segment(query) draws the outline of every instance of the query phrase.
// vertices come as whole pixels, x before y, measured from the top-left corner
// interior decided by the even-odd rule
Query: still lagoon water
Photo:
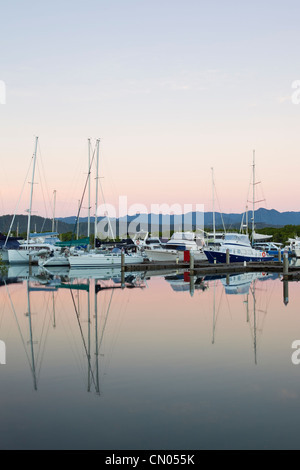
[[[89,277],[83,272],[59,271],[48,273],[37,268],[9,268],[8,277],[0,286],[0,338],[6,354],[0,366],[0,449],[7,449],[191,450],[214,449],[300,449],[298,426],[300,415],[300,365],[292,363],[292,343],[300,338],[300,283],[294,282],[284,285],[279,275],[250,274],[220,278],[190,278],[184,273],[150,273],[151,277],[126,273],[126,280],[122,279],[119,272],[96,271]]]

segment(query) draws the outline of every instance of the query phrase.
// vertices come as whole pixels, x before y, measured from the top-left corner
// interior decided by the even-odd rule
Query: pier
[[[285,279],[290,280],[296,279],[300,280],[300,266],[287,265],[285,263],[277,261],[261,262],[257,262],[221,264],[211,264],[205,261],[195,261],[191,262],[162,262],[164,263],[146,261],[139,264],[124,265],[124,271],[129,272],[136,272],[141,271],[145,272],[158,271],[173,271],[182,270],[191,272],[191,274],[199,275],[201,274],[205,275],[243,273],[254,272],[279,273],[282,273]]]

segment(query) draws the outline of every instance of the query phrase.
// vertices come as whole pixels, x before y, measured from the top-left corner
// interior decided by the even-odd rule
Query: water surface
[[[298,303],[299,283],[284,284],[278,275],[251,274],[221,278],[189,278],[188,274],[156,273],[150,278],[129,274],[125,283],[118,272],[94,272],[89,278],[82,272],[45,273],[37,268],[30,273],[27,268],[14,268],[9,270],[9,278],[0,288],[0,339],[6,344],[6,364],[0,365],[0,449],[63,449],[144,450],[251,449],[300,448],[297,430],[300,413],[300,367],[291,362],[293,340],[300,339],[300,320]]]

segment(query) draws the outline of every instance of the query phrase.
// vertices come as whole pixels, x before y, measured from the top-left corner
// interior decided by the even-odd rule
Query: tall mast
[[[89,239],[90,237],[90,211],[91,207],[90,200],[91,194],[90,177],[91,171],[90,166],[91,164],[90,159],[91,161],[90,154],[91,142],[89,138],[88,140],[88,230],[87,235]]]
[[[94,306],[95,310],[95,358],[96,376],[96,380],[95,384],[96,392],[99,396],[100,394],[99,379],[99,358],[98,337],[98,304],[96,286],[97,288],[97,279],[95,279],[95,290],[94,288],[95,296]]]
[[[29,243],[31,218],[32,206],[33,190],[35,171],[36,161],[37,151],[38,141],[38,137],[36,137],[35,148],[35,150],[33,158],[33,167],[32,178],[31,187],[30,200],[30,204],[28,212],[28,217],[27,236],[27,244]]]
[[[255,149],[253,152],[253,205],[252,222],[252,242],[253,240],[255,228]]]
[[[214,184],[214,170],[215,169],[211,168],[212,172],[212,190],[213,208],[213,227],[214,241],[215,243],[216,235],[215,218],[215,200],[214,195],[215,197]]]
[[[96,189],[95,208],[95,229],[94,238],[95,236],[94,243],[94,248],[96,248],[97,228],[98,219],[97,221],[98,198],[98,194],[99,182],[98,183],[99,177],[99,145],[100,139],[97,139],[96,145],[97,147],[97,151],[96,170]]]
[[[54,199],[53,206],[53,213],[52,228],[52,232],[56,231],[55,230],[55,216],[56,200],[56,190],[54,190],[53,195]]]
[[[79,222],[80,218],[78,214],[77,226],[77,241],[79,238]],[[80,213],[81,202],[79,199],[78,201],[78,213],[79,215]]]
[[[29,325],[30,339],[31,351],[32,365],[31,365],[33,377],[34,385],[34,389],[37,390],[36,370],[35,363],[34,353],[33,342],[32,327],[31,310],[29,292],[29,281],[28,279],[26,283],[27,285],[27,301],[28,311]]]

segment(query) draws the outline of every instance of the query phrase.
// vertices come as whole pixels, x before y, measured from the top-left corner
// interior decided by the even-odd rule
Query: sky
[[[100,138],[100,201],[118,208],[120,196],[127,198],[129,212],[139,204],[151,211],[152,204],[179,205],[204,204],[206,212],[212,210],[212,167],[215,181],[215,209],[225,213],[244,211],[248,201],[252,201],[250,194],[253,150],[256,156],[257,207],[287,211],[298,211],[299,183],[300,105],[295,98],[295,84],[300,78],[300,71],[297,46],[300,42],[299,16],[300,4],[295,0],[241,2],[230,0],[150,0],[55,0],[42,2],[30,0],[0,0],[1,15],[0,38],[0,82],[5,83],[5,104],[0,104],[0,214],[24,213],[29,206],[30,171],[36,135],[39,139],[33,199],[33,213],[43,216],[51,217],[54,209],[53,191],[56,191],[55,217],[74,215],[78,209],[78,202],[85,194],[81,215],[87,215],[87,197],[84,191],[88,169],[88,138],[94,144]],[[93,165],[91,180],[91,204],[93,213],[95,204],[96,171]]]

